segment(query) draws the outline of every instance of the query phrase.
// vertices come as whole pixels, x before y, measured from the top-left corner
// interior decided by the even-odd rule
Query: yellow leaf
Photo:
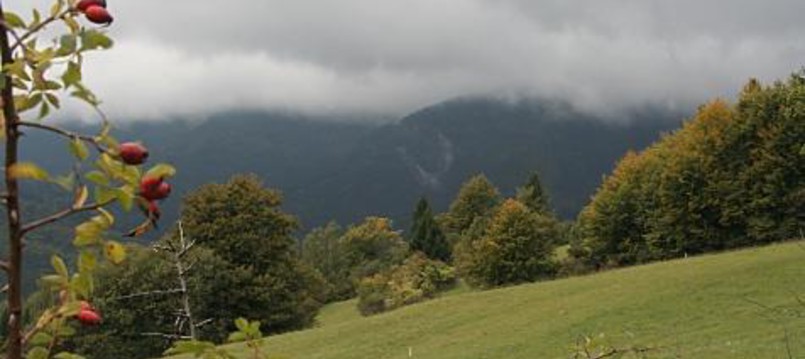
[[[86,202],[88,198],[89,194],[89,192],[86,186],[81,186],[76,192],[73,207],[75,209],[82,207]]]
[[[68,275],[68,271],[67,267],[65,263],[59,256],[53,255],[51,258],[51,263],[53,267],[59,275],[63,277],[67,277]]]
[[[115,218],[112,214],[103,208],[98,208],[97,210],[101,213],[105,227],[106,228],[107,228],[111,227],[114,223]]]
[[[89,151],[83,141],[78,138],[73,138],[70,142],[70,150],[73,155],[81,161],[86,160],[89,155]]]
[[[163,177],[161,178],[171,177],[175,175],[176,171],[174,167],[167,164],[161,163],[156,165],[145,173],[144,177]]]
[[[45,170],[34,164],[29,162],[20,162],[11,166],[8,171],[11,177],[19,179],[47,180],[49,178],[49,174]]]
[[[108,260],[115,264],[120,264],[125,260],[126,256],[126,252],[124,246],[117,242],[113,241],[108,241],[105,247],[105,253]]]

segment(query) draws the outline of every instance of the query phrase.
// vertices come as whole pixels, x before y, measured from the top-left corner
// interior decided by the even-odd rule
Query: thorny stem
[[[8,74],[2,73],[4,86],[0,92],[0,98],[3,108],[3,119],[5,123],[5,179],[6,193],[5,204],[7,217],[8,239],[8,248],[9,254],[7,276],[8,282],[7,305],[9,315],[7,325],[7,351],[6,355],[8,359],[22,359],[22,335],[22,260],[23,238],[21,225],[18,180],[7,170],[17,163],[18,157],[18,143],[20,135],[18,127],[19,120],[13,99],[12,79]],[[8,32],[10,31],[4,17],[2,2],[0,2],[0,13],[3,18],[3,25],[0,31],[0,48],[3,66],[13,63],[12,50],[9,44]]]

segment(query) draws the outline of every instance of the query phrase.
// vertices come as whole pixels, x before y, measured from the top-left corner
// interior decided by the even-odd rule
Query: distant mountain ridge
[[[538,171],[546,185],[557,213],[564,218],[573,218],[596,188],[602,177],[628,149],[642,149],[664,132],[678,127],[685,114],[649,107],[634,111],[615,123],[576,110],[563,102],[538,100],[511,102],[477,98],[464,98],[441,103],[418,111],[396,122],[377,126],[367,122],[334,121],[319,117],[273,113],[222,113],[202,122],[180,121],[157,123],[132,123],[118,129],[115,135],[122,140],[141,139],[151,148],[152,161],[169,161],[179,169],[174,185],[176,195],[166,203],[165,213],[168,221],[176,218],[181,195],[205,183],[225,181],[231,174],[249,172],[263,177],[267,186],[277,188],[285,194],[285,209],[298,216],[306,229],[334,220],[344,224],[355,222],[368,215],[390,216],[402,228],[407,228],[408,217],[418,196],[427,196],[437,210],[444,210],[462,182],[475,173],[484,173],[508,196],[525,180],[530,172]],[[66,148],[62,141],[53,141],[50,134],[31,134],[23,150],[24,157],[66,171],[62,157],[52,155]]]

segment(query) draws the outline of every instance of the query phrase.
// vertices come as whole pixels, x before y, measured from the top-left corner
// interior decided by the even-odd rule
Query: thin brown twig
[[[92,136],[84,135],[62,129],[57,127],[35,122],[20,121],[19,124],[21,126],[41,129],[67,137],[71,139],[77,139],[89,143],[95,147],[99,152],[104,153],[109,151],[105,148]]]
[[[68,208],[43,218],[31,222],[21,227],[21,233],[26,234],[41,227],[46,225],[76,214],[89,211],[96,210],[113,202],[114,199],[109,200],[79,207],[74,207]]]

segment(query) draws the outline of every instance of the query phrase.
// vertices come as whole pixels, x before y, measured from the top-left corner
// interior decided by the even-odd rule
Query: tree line
[[[635,264],[709,252],[763,244],[800,237],[805,223],[805,72],[794,73],[788,80],[764,86],[755,80],[749,81],[740,93],[737,103],[731,104],[723,100],[716,100],[701,106],[695,116],[680,129],[670,134],[640,153],[630,152],[623,157],[578,217],[576,229],[577,233],[571,253],[581,267],[596,269]]]

